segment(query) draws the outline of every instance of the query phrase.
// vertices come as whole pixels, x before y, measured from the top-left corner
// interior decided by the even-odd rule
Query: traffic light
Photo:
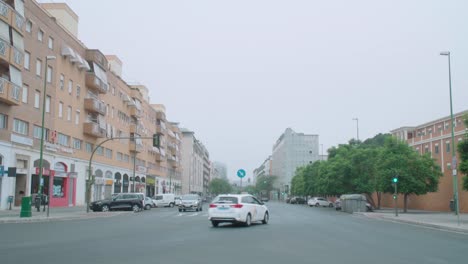
[[[395,200],[397,199],[397,195],[395,193],[393,196],[394,201]]]
[[[160,134],[156,133],[157,134],[153,134],[153,147],[158,147],[159,149],[160,145]]]
[[[393,183],[397,183],[398,181],[398,177],[393,177],[392,181]]]

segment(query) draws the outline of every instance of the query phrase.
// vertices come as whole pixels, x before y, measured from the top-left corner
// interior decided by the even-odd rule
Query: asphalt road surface
[[[248,228],[226,224],[217,228],[213,228],[207,218],[206,204],[202,212],[191,212],[179,213],[176,208],[160,208],[138,213],[129,213],[110,218],[21,224],[0,224],[0,264],[29,263],[65,264],[85,263],[165,263],[201,263],[205,264],[224,263],[266,263],[270,264],[317,263],[383,263],[466,263],[468,254],[468,235],[429,229],[415,226],[365,218],[338,212],[331,208],[312,208],[302,205],[292,205],[269,202],[270,220],[269,225],[255,224]]]

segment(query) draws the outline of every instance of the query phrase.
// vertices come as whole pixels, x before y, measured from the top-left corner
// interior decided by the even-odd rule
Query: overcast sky
[[[248,176],[271,154],[273,144],[287,127],[308,134],[317,134],[325,149],[347,141],[356,136],[356,116],[359,120],[360,140],[406,125],[418,125],[450,114],[447,58],[439,55],[440,51],[448,50],[452,52],[453,102],[455,112],[468,110],[468,1],[430,0],[355,1],[345,0],[326,1],[300,0],[189,0],[183,1],[125,0],[64,0],[79,16],[79,38],[90,48],[97,48],[106,54],[116,54],[124,63],[124,80],[137,81],[150,88],[152,102],[165,104],[167,111],[167,117],[194,131],[209,150],[211,159],[227,163],[229,176],[233,178],[238,167],[246,169]]]

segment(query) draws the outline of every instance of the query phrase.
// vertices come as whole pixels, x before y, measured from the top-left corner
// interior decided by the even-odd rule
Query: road
[[[267,263],[271,264],[314,263],[412,263],[466,263],[468,246],[468,235],[453,233],[390,222],[359,217],[336,211],[330,208],[310,208],[306,206],[268,202],[271,214],[269,225],[257,224],[247,228],[229,225],[213,228],[207,219],[206,205],[203,212],[191,212],[179,213],[176,208],[159,208],[139,213],[129,213],[110,218],[22,224],[0,224],[0,262],[5,264],[26,263],[68,264],[83,263],[165,263],[202,263],[206,264],[223,263]]]

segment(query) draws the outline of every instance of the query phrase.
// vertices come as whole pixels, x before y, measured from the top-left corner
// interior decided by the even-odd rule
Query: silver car
[[[202,200],[200,196],[196,194],[187,194],[189,195],[184,195],[180,197],[181,201],[179,205],[179,212],[185,211],[189,210],[202,211]]]

